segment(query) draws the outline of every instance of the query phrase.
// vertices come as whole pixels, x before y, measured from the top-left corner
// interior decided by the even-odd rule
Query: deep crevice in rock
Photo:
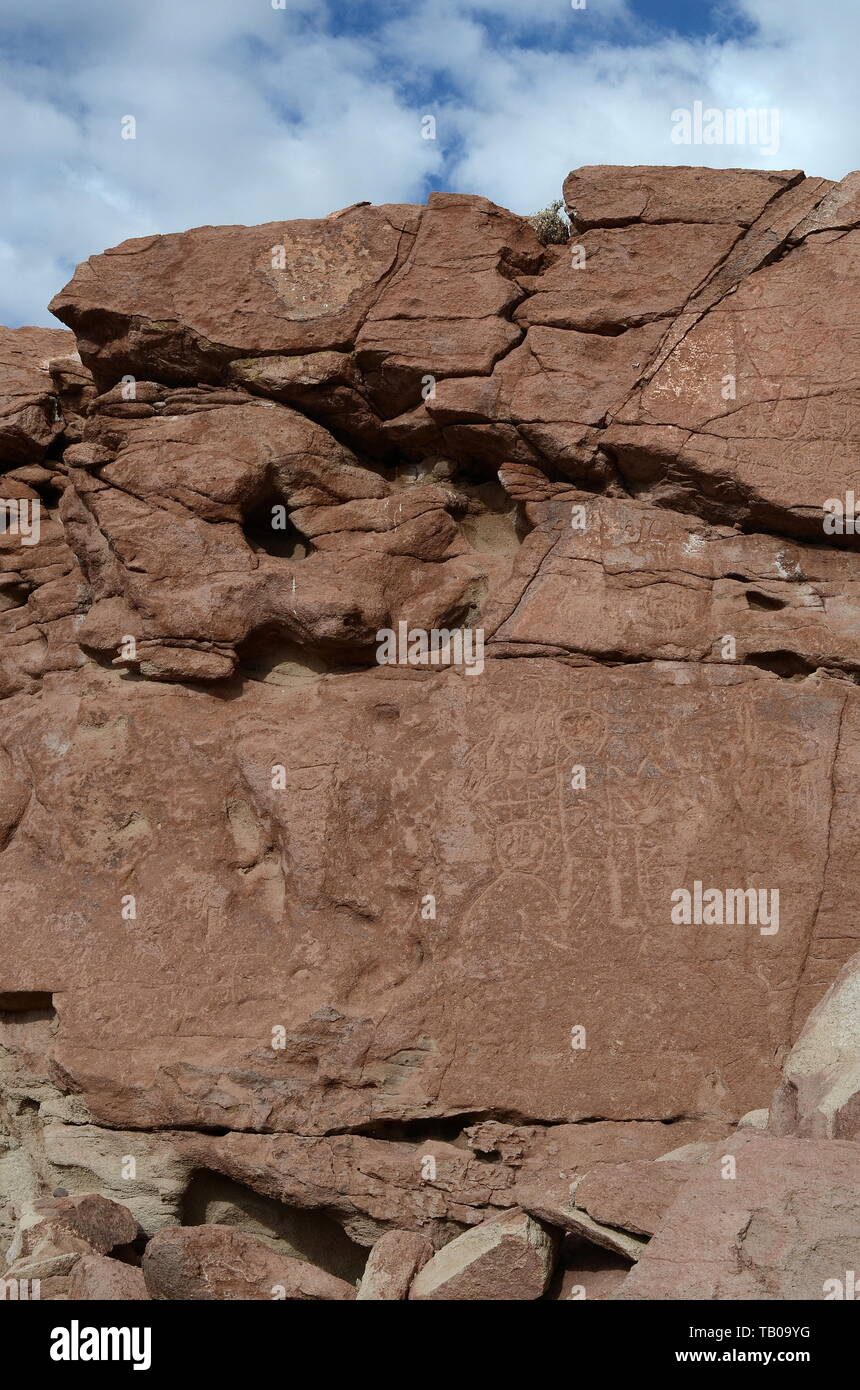
[[[34,1022],[51,1021],[57,1017],[51,993],[40,991],[0,991],[0,1025],[7,1024],[17,1025]]]
[[[180,1222],[184,1227],[216,1223],[257,1236],[283,1254],[304,1260],[348,1282],[353,1282],[362,1275],[368,1251],[350,1239],[334,1216],[322,1207],[299,1208],[267,1196],[244,1184],[212,1169],[197,1169],[191,1175],[180,1205]]]
[[[777,611],[788,607],[787,601],[775,597],[757,590],[748,590],[746,594],[746,601],[750,608],[766,611]]]
[[[775,674],[784,679],[793,680],[804,679],[818,669],[796,653],[783,649],[767,652],[761,652],[747,655],[744,659],[744,663]]]
[[[306,558],[311,552],[312,548],[307,538],[302,534],[291,520],[282,502],[275,498],[257,504],[243,520],[242,529],[246,539],[254,552],[262,552],[282,559],[299,560]]]

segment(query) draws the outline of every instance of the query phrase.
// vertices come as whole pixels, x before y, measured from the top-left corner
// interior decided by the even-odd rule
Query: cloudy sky
[[[794,168],[836,179],[860,166],[859,0],[584,0],[503,0],[0,0],[0,138],[3,142],[0,227],[0,323],[56,323],[43,308],[80,260],[126,238],[209,223],[246,223],[322,215],[355,201],[422,201],[431,189],[477,192],[525,214],[556,198],[565,172],[584,163],[639,163]],[[759,144],[674,144],[672,113],[697,103],[720,110],[756,108],[780,114]]]

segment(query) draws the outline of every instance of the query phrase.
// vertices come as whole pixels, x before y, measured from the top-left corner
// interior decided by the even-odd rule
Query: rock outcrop
[[[860,1146],[851,1142],[783,1139],[752,1133],[738,1135],[723,1155],[710,1164],[698,1166],[666,1213],[658,1231],[627,1278],[612,1296],[616,1299],[769,1300],[820,1300],[834,1297],[834,1281],[846,1282],[846,1272],[854,1269],[860,1241]]]
[[[768,1119],[768,1129],[779,1136],[794,1134],[810,1137],[860,1139],[860,957],[860,952],[850,960],[810,1015],[783,1066],[782,1078],[774,1096]]]
[[[790,170],[578,169],[564,183],[570,240],[544,246],[529,222],[479,197],[433,193],[425,207],[355,205],[326,218],[144,237],[90,258],[51,303],[64,328],[0,330],[0,1274],[42,1280],[42,1297],[135,1298],[256,1298],[448,1299],[810,1297],[856,1239],[849,1186],[858,1132],[857,919],[850,909],[860,811],[860,526],[855,528],[859,176],[835,184]],[[32,1242],[33,1210],[57,1188],[60,1203],[119,1202],[135,1231],[107,1245],[86,1232]],[[725,1155],[737,1155],[737,1182],[713,1178]],[[807,1252],[816,1221],[828,1230],[819,1258]]]

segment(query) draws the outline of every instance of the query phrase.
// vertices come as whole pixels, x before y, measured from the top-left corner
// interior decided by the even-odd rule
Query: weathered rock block
[[[727,1147],[723,1155],[694,1169],[635,1267],[614,1297],[618,1299],[690,1299],[819,1300],[834,1296],[835,1280],[845,1283],[847,1271],[855,1269],[860,1230],[860,1146],[849,1142],[775,1138],[755,1133],[741,1133]],[[725,1165],[726,1156],[735,1159],[735,1177]]]
[[[556,1236],[524,1212],[515,1209],[503,1216],[492,1218],[448,1244],[427,1263],[412,1282],[409,1297],[413,1300],[491,1300],[520,1301],[540,1298],[546,1290],[557,1260],[559,1244]]]
[[[138,1268],[100,1255],[84,1255],[77,1260],[69,1276],[68,1289],[68,1301],[148,1301],[149,1297],[142,1271]]]
[[[402,1231],[391,1231],[382,1236],[372,1249],[357,1295],[358,1300],[386,1301],[403,1300],[407,1298],[410,1286],[415,1276],[433,1255],[433,1246],[427,1239],[414,1232]]]
[[[783,1067],[783,1075],[772,1102],[768,1130],[777,1135],[794,1134],[817,1138],[860,1139],[860,957],[859,953],[849,961],[809,1016]]]
[[[161,1230],[148,1244],[143,1260],[143,1273],[149,1295],[153,1299],[220,1301],[253,1300],[344,1300],[356,1297],[351,1285],[303,1261],[280,1255],[259,1238],[227,1227],[211,1225]]]

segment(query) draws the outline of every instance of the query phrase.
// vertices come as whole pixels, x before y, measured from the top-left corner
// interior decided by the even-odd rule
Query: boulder
[[[353,340],[370,306],[414,239],[420,212],[415,207],[358,205],[336,220],[314,219],[270,223],[254,227],[200,227],[184,233],[135,238],[87,261],[51,303],[51,311],[75,332],[82,358],[102,387],[114,384],[125,374],[149,380],[151,362],[158,361],[159,380],[173,384],[218,380],[232,359],[250,355],[334,350]]]
[[[100,1194],[83,1194],[42,1199],[33,1204],[41,1225],[30,1228],[34,1234],[42,1229],[67,1230],[86,1241],[97,1253],[106,1254],[116,1247],[131,1244],[139,1234],[139,1226],[131,1212],[124,1206]]]
[[[409,1295],[412,1300],[520,1301],[541,1298],[554,1271],[559,1249],[558,1237],[523,1211],[515,1209],[500,1216],[491,1218],[449,1243],[424,1265],[412,1282]]]
[[[860,953],[848,962],[809,1016],[783,1066],[782,1077],[774,1096],[767,1126],[770,1133],[782,1136],[792,1134],[817,1138],[860,1139]]]
[[[68,1301],[144,1301],[150,1298],[141,1269],[101,1255],[83,1255],[76,1262],[71,1271],[68,1282]]]
[[[353,1286],[304,1261],[279,1254],[260,1238],[228,1227],[210,1224],[204,1226],[167,1228],[157,1233],[148,1244],[143,1259],[143,1274],[149,1296],[156,1300],[236,1301],[240,1300],[341,1301],[356,1297]]]
[[[659,1229],[614,1297],[620,1300],[821,1300],[832,1296],[835,1279],[845,1284],[847,1271],[855,1269],[860,1232],[860,1146],[847,1141],[777,1138],[755,1132],[740,1132],[720,1157],[695,1168],[666,1213]]]
[[[425,1237],[416,1232],[404,1231],[391,1231],[382,1236],[372,1249],[356,1296],[358,1300],[386,1301],[403,1300],[407,1298],[410,1286],[415,1276],[433,1255],[433,1246]]]
[[[740,1130],[746,1129],[767,1130],[769,1123],[769,1110],[765,1108],[759,1108],[748,1112],[739,1119],[737,1127]]]
[[[10,1258],[47,1258],[76,1252],[105,1254],[116,1247],[131,1244],[139,1234],[138,1223],[128,1209],[116,1202],[99,1194],[84,1194],[39,1199],[23,1208],[19,1217],[18,1228],[9,1250]]]
[[[605,1226],[619,1227],[635,1234],[649,1236],[659,1229],[666,1211],[695,1170],[696,1165],[683,1160],[665,1160],[661,1162],[635,1161],[617,1164],[603,1164],[587,1173],[576,1186],[575,1206],[584,1211],[595,1221]]]

